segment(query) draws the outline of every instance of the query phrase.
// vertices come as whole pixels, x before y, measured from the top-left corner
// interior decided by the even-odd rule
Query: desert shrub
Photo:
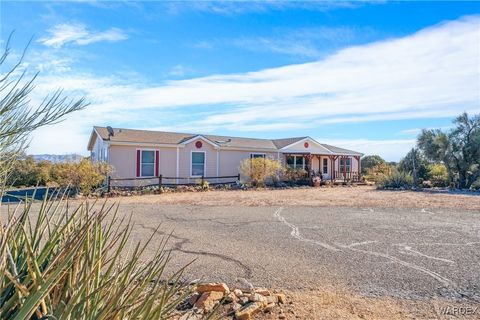
[[[240,164],[239,170],[241,175],[243,179],[255,186],[265,186],[268,181],[275,182],[282,170],[282,164],[278,161],[273,159],[267,158],[254,158],[252,159],[244,159]]]
[[[68,187],[72,189],[76,192],[80,192],[84,194],[90,194],[95,188],[100,186],[110,170],[108,166],[104,163],[93,163],[88,159],[84,158],[79,162],[68,162],[56,164],[52,173],[53,179],[60,187]]]
[[[294,183],[298,181],[303,180],[308,176],[308,172],[307,171],[302,169],[298,169],[290,168],[289,167],[285,169],[284,178],[287,181]]]
[[[437,187],[446,187],[448,186],[449,178],[448,170],[444,164],[434,164],[429,167],[428,172],[429,179],[432,184],[432,186]]]
[[[480,190],[480,177],[478,178],[477,179],[474,183],[473,182],[470,188],[471,190],[475,190],[476,191]]]
[[[8,176],[7,183],[8,186],[20,187],[23,186],[35,186],[39,185],[44,186],[51,182],[52,163],[48,161],[44,161],[36,162],[32,156],[23,156],[18,159],[10,172]]]
[[[115,205],[97,204],[97,210],[90,204],[85,202],[72,211],[61,201],[46,201],[41,205],[38,214],[34,213],[30,204],[13,209],[7,209],[7,221],[0,225],[0,249],[2,253],[0,263],[0,319],[164,319],[172,315],[176,306],[186,297],[180,293],[182,286],[179,280],[183,272],[184,268],[167,276],[164,271],[170,257],[170,252],[164,249],[168,236],[161,239],[158,250],[150,258],[143,255],[153,236],[144,243],[130,244],[130,237],[133,227],[131,220],[117,217]]]
[[[387,163],[381,163],[377,165],[368,170],[366,175],[364,175],[365,180],[375,182],[376,184],[383,180],[386,176],[391,175],[394,168],[393,166]]]
[[[422,183],[419,182],[419,184],[422,186],[420,187],[427,188],[432,188],[433,186],[432,182],[428,180],[424,181],[420,182]]]
[[[394,171],[390,174],[386,175],[377,183],[377,187],[381,189],[388,189],[392,188],[394,189],[407,188],[411,188],[413,185],[413,177],[410,175],[404,172],[400,172],[396,170],[392,170]]]

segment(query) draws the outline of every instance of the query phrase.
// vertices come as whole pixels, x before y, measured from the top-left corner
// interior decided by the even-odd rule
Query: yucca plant
[[[167,276],[166,266],[170,259],[170,252],[165,247],[168,237],[162,237],[155,255],[143,260],[145,250],[152,241],[153,235],[143,244],[132,245],[129,241],[133,225],[131,218],[119,217],[117,213],[118,207],[114,204],[84,202],[74,209],[70,209],[68,201],[62,198],[57,200],[46,199],[41,203],[34,204],[31,200],[15,207],[2,207],[2,214],[7,216],[0,226],[0,319],[162,319],[168,317],[175,311],[175,307],[190,293],[182,286],[181,278],[184,268]]]

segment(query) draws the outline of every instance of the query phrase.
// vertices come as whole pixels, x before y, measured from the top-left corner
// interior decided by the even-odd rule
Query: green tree
[[[473,183],[480,177],[480,115],[469,117],[467,113],[463,113],[453,121],[455,128],[445,132],[439,129],[429,130],[423,130],[418,139],[418,146],[429,160],[436,162],[441,162],[446,165],[450,178],[458,178],[458,186],[461,188],[470,188]]]
[[[379,165],[387,163],[386,162],[386,161],[378,155],[368,155],[361,158],[361,170],[362,174],[366,174],[369,170]]]
[[[412,175],[415,186],[418,182],[419,178],[423,180],[428,179],[428,170],[429,164],[426,158],[418,148],[412,148],[402,160],[398,164],[398,169],[402,172]]]

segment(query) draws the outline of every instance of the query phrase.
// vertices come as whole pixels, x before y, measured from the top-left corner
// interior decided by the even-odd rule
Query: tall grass
[[[7,218],[0,224],[0,319],[162,319],[168,317],[188,293],[182,286],[180,279],[184,269],[168,275],[165,268],[170,259],[170,253],[165,247],[168,237],[162,238],[154,255],[149,258],[144,259],[145,250],[152,241],[153,235],[143,244],[139,243],[132,245],[130,241],[133,225],[131,218],[117,216],[118,209],[117,205],[84,202],[72,210],[66,200],[62,199],[55,201],[50,199],[34,205],[29,201],[15,207],[2,207],[2,217]]]

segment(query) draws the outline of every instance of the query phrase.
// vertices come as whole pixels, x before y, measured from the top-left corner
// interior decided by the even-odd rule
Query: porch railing
[[[348,172],[340,171],[335,171],[334,180],[338,180],[347,181],[357,182],[360,181],[360,175],[358,171],[352,171]]]

